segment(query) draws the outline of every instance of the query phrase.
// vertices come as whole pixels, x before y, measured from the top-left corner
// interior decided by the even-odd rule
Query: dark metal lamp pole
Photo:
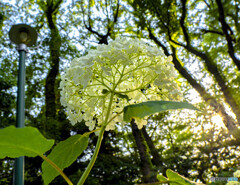
[[[19,53],[19,57],[18,78],[18,82],[17,101],[17,105],[16,124],[17,128],[23,128],[24,126],[25,114],[25,59],[27,51],[27,46],[31,46],[36,43],[37,37],[37,32],[31,27],[25,24],[18,24],[12,26],[9,32],[9,36],[11,41],[17,45],[17,49]],[[14,175],[13,184],[16,185],[24,185],[24,158],[23,156],[16,159],[15,160],[15,164]]]

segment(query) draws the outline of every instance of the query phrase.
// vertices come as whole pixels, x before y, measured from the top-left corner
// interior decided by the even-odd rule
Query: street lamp
[[[12,26],[9,32],[9,36],[11,41],[17,45],[17,49],[19,53],[19,58],[18,77],[18,81],[17,102],[17,106],[16,123],[16,127],[19,128],[24,128],[25,113],[25,59],[27,51],[27,46],[31,46],[35,44],[37,39],[37,32],[31,27],[25,24],[18,24]],[[13,184],[16,185],[24,185],[24,158],[23,156],[16,159],[15,160],[15,164],[14,175]]]

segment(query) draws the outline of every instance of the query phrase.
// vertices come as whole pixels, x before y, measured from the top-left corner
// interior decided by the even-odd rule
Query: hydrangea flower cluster
[[[85,124],[92,130],[100,126],[104,123],[108,105],[110,101],[110,95],[114,95],[107,127],[106,130],[114,129],[117,122],[124,123],[122,119],[122,115],[118,114],[123,110],[124,106],[135,103],[151,100],[167,100],[172,99],[177,100],[181,98],[175,78],[174,68],[171,62],[172,58],[164,55],[158,48],[149,46],[142,41],[137,39],[129,39],[120,38],[109,43],[109,45],[98,45],[96,49],[91,49],[86,56],[76,58],[71,62],[70,67],[65,70],[65,74],[61,78],[60,88],[61,90],[61,104],[66,107],[69,118],[72,124],[85,120]],[[139,128],[146,124],[146,120],[141,120],[136,118],[136,122]]]

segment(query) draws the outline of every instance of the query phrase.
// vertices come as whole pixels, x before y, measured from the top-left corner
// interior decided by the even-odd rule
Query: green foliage
[[[158,173],[157,178],[160,182],[164,181],[165,183],[168,179],[162,175],[159,175]]]
[[[14,158],[22,156],[37,157],[35,156],[41,155],[47,151],[50,150],[54,143],[54,141],[45,139],[39,131],[35,128],[31,127],[20,128],[16,128],[13,126],[11,126],[0,130],[0,158],[2,158],[9,157]]]
[[[133,156],[122,156],[102,153],[102,154],[99,155],[97,160],[90,174],[88,179],[86,181],[86,185],[100,185],[98,184],[110,185],[114,184],[115,185],[134,185],[133,179],[134,179],[138,178],[139,170],[138,164],[135,164],[135,160]]]
[[[22,1],[0,2],[0,34],[1,38],[0,45],[1,49],[0,96],[0,128],[15,124],[15,104],[17,61],[18,55],[14,45],[9,43],[8,32],[11,25],[16,21],[27,22],[37,30],[39,34],[38,47],[29,48],[26,64],[26,124],[38,128],[48,138],[54,138],[57,142],[66,139],[72,132],[83,133],[87,128],[78,127],[75,131],[66,119],[65,110],[57,104],[57,118],[46,121],[45,112],[46,108],[44,91],[47,72],[52,68],[49,54],[50,29],[47,25],[46,14],[47,6],[51,6],[54,11],[54,18],[62,41],[59,71],[68,64],[68,61],[77,56],[82,56],[88,48],[96,46],[102,36],[106,36],[105,41],[115,38],[123,33],[124,36],[145,38],[151,44],[148,32],[149,27],[157,39],[168,49],[169,54],[175,53],[169,49],[171,45],[177,48],[177,55],[191,76],[199,82],[205,90],[209,92],[218,101],[231,108],[222,90],[209,72],[203,65],[204,62],[183,47],[169,41],[170,36],[176,41],[186,44],[180,23],[183,1],[161,0],[129,0],[129,4],[125,1],[120,1],[119,16],[115,19],[117,11],[117,0],[93,1],[88,5],[88,1],[73,1],[69,3],[63,2],[60,7],[56,5],[62,1],[43,0],[31,1],[21,0]],[[164,173],[166,168],[171,168],[183,175],[206,182],[209,176],[229,177],[233,168],[239,164],[239,153],[234,151],[239,149],[239,142],[235,140],[226,132],[199,130],[196,135],[193,128],[197,121],[203,126],[211,124],[210,117],[207,121],[200,117],[187,120],[184,116],[179,120],[175,114],[166,115],[160,120],[147,125],[147,130],[154,142],[156,149],[164,162],[164,166],[157,166],[156,169]],[[208,53],[217,65],[225,80],[222,84],[226,83],[236,102],[240,102],[239,97],[240,76],[228,53],[227,43],[219,21],[219,14],[216,1],[195,0],[187,2],[187,11],[184,23],[192,46]],[[110,135],[105,141],[108,145],[103,146],[102,153],[96,164],[95,168],[89,177],[88,184],[133,184],[133,181],[138,183],[141,176],[139,170],[139,160],[137,154],[137,149],[131,136],[131,131],[127,125],[118,135]],[[239,10],[239,2],[232,0],[222,2],[229,32],[233,39],[232,43],[234,47],[236,56],[239,56],[240,41]],[[26,158],[25,179],[26,184],[42,184],[40,173],[41,158]],[[13,161],[5,157],[0,164],[0,185],[12,184]],[[77,161],[66,170],[66,174],[80,178],[79,169],[84,170],[86,163]],[[91,135],[88,150],[91,154],[97,136]],[[184,89],[188,89],[185,93],[192,89],[181,76],[181,84]],[[59,185],[64,183],[61,177],[54,180],[51,184]],[[59,93],[57,84],[53,93]],[[123,97],[118,93],[118,98],[128,99],[128,97]],[[206,107],[206,103],[202,102],[202,107]],[[169,117],[174,117],[173,121],[169,121]],[[124,163],[124,158],[130,159]],[[114,156],[114,161],[109,158]],[[55,101],[59,104],[59,98]],[[131,166],[135,169],[129,170]],[[190,174],[189,170],[195,173]],[[196,142],[197,138],[201,141]]]
[[[178,109],[187,108],[185,109],[199,110],[192,105],[186,102],[180,102],[162,101],[147,101],[149,102],[144,102],[137,104],[135,104],[124,107],[124,121],[129,122],[130,122],[132,118],[143,118],[147,116],[151,115],[158,112],[174,109]]]
[[[88,144],[88,136],[82,135],[77,134],[77,135],[72,136],[67,139],[66,140],[61,142],[56,145],[48,156],[48,158],[52,161],[62,170],[67,167],[71,165],[83,151],[87,148]],[[53,179],[59,175],[58,171],[55,170],[50,164],[45,161],[42,164],[43,175],[44,184],[49,184]]]
[[[14,122],[12,115],[13,113],[13,109],[12,111],[14,104],[15,106],[14,102],[15,98],[12,93],[8,92],[12,87],[13,85],[10,79],[6,80],[0,79],[0,103],[1,101],[0,108],[0,113],[1,111],[0,118],[0,128],[2,128],[8,126],[13,122]],[[0,76],[2,76],[1,73]]]

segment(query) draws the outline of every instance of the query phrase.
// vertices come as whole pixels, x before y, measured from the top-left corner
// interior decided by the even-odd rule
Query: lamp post
[[[9,32],[9,36],[11,41],[17,45],[17,49],[19,53],[19,58],[18,77],[18,81],[17,102],[17,106],[16,123],[16,127],[19,128],[23,128],[24,126],[25,114],[25,59],[27,51],[27,46],[31,46],[36,43],[37,37],[37,32],[31,27],[25,24],[18,24],[12,26]],[[23,156],[16,159],[15,160],[15,164],[14,175],[13,184],[16,185],[24,185],[24,158]]]

